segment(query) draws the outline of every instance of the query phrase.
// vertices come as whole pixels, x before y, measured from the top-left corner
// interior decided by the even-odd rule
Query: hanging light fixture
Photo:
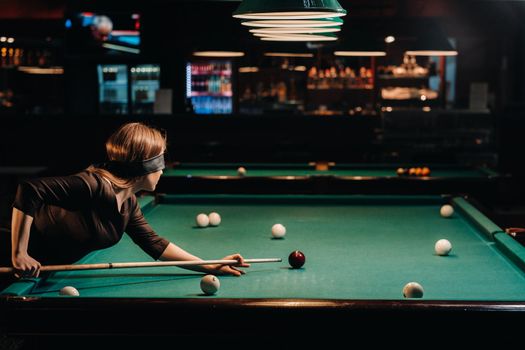
[[[353,57],[377,57],[386,56],[386,52],[384,49],[384,44],[378,37],[359,28],[355,28],[352,32],[348,33],[342,41],[337,47],[334,52],[334,56]]]
[[[406,54],[412,56],[454,56],[458,55],[458,51],[454,49],[447,36],[438,23],[430,21],[425,24],[424,30],[421,30],[421,25],[412,30],[413,33],[417,33],[417,37],[406,46]]]
[[[386,52],[382,51],[335,51],[334,54],[336,56],[357,57],[379,57],[386,56]]]
[[[196,57],[205,57],[228,58],[236,58],[245,56],[244,48],[236,41],[230,41],[214,33],[208,33],[205,37],[199,38],[195,38],[192,43],[192,55]]]
[[[331,33],[338,32],[342,29],[340,27],[336,27],[314,28],[300,28],[302,27],[294,28],[283,28],[276,27],[272,28],[268,28],[254,29],[248,30],[253,34],[270,34],[268,35],[277,34],[299,34],[320,33]]]
[[[266,52],[265,51],[264,56],[271,57],[285,57],[304,58],[313,58],[315,54],[311,53],[303,53],[283,52]]]
[[[241,22],[242,25],[256,28],[249,31],[254,35],[265,41],[334,41],[338,38],[331,33],[339,32],[343,22],[341,18],[347,13],[336,0],[244,0],[233,14],[233,17],[248,20]]]
[[[243,0],[233,15],[233,17],[243,19],[253,19],[257,20],[270,19],[305,19],[328,18],[335,18],[345,16],[347,11],[341,7],[337,0],[247,0]]]
[[[221,51],[217,50],[215,51],[197,51],[193,52],[193,56],[202,57],[214,57],[229,58],[238,57],[242,57],[246,54],[244,52],[236,51]]]
[[[249,21],[241,22],[242,25],[251,27],[272,28],[297,28],[301,27],[316,28],[325,27],[342,26],[343,20],[339,18],[321,18],[323,19],[301,20],[267,20]]]
[[[458,55],[458,51],[454,49],[446,37],[437,35],[427,35],[418,37],[416,41],[411,45],[405,53],[411,56],[454,56]]]
[[[336,41],[337,37],[330,33],[326,34],[282,34],[268,35],[256,34],[261,40],[266,41],[303,41],[307,42],[314,41]]]

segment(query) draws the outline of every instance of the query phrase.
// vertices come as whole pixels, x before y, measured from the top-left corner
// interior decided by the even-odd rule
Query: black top
[[[158,236],[146,221],[134,195],[123,203],[119,213],[115,192],[111,184],[98,175],[87,171],[70,176],[41,178],[26,181],[19,184],[13,207],[33,217],[33,221],[28,250],[28,254],[43,264],[68,264],[73,263],[92,251],[109,247],[117,243],[125,231],[135,243],[154,259],[158,259],[169,243],[166,239]]]

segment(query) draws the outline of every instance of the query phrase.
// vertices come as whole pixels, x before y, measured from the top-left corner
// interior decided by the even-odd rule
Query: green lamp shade
[[[342,31],[340,27],[325,27],[315,28],[299,27],[287,28],[275,27],[273,28],[266,28],[250,29],[249,31],[253,34],[305,34],[326,33],[330,33]]]
[[[368,33],[364,30],[360,28],[355,28],[349,31],[341,41],[334,49],[334,56],[359,57],[375,57],[386,56],[386,52],[384,49],[385,44],[384,43],[377,34]]]
[[[359,57],[377,57],[386,56],[384,37],[384,34],[366,26],[362,27],[357,24],[351,25],[346,34],[334,49],[334,56]]]
[[[405,51],[407,55],[420,56],[456,56],[458,53],[452,45],[442,28],[436,21],[427,21],[424,25],[420,24],[413,29],[412,32],[416,37],[405,45]]]
[[[423,35],[418,37],[416,41],[408,45],[407,49],[405,53],[412,56],[455,56],[459,54],[452,46],[448,40],[444,35],[439,35],[433,34],[431,35]]]
[[[268,35],[256,34],[256,36],[259,36],[261,40],[266,41],[277,41],[298,42],[303,42],[326,41],[336,41],[337,37],[334,35],[329,33],[325,34],[323,33],[321,34],[280,34]]]
[[[307,19],[340,17],[346,15],[346,10],[341,7],[337,0],[243,0],[232,17],[244,19]]]
[[[242,25],[251,27],[272,28],[312,28],[327,27],[340,26],[343,24],[343,20],[339,18],[322,18],[320,19],[304,19],[293,20],[289,19],[275,20],[263,20],[247,21],[241,22]]]

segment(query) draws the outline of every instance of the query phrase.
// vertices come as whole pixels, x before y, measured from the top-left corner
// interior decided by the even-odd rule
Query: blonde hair
[[[106,142],[106,153],[109,161],[133,162],[149,159],[158,155],[165,151],[166,147],[166,137],[158,130],[141,123],[135,122],[125,124],[112,134]],[[123,189],[132,187],[141,177],[124,178],[117,176],[106,169],[92,165],[86,170],[97,174],[109,180],[115,187]]]

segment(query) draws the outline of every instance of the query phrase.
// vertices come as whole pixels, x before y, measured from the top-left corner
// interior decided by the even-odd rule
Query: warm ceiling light
[[[313,53],[297,53],[277,52],[268,52],[263,54],[265,55],[263,56],[274,57],[291,57],[306,58],[310,58],[314,57]]]
[[[239,73],[254,73],[259,72],[259,68],[257,67],[241,67],[238,69]]]
[[[203,57],[242,57],[246,54],[244,52],[228,51],[198,51],[193,53],[194,56]]]
[[[382,51],[335,51],[334,54],[336,56],[358,57],[377,57],[386,56],[386,52]]]
[[[245,26],[255,27],[272,28],[313,28],[326,27],[341,26],[344,22],[339,18],[332,18],[328,19],[324,18],[323,19],[301,20],[271,20],[249,21],[242,22],[241,24]]]
[[[408,51],[404,52],[408,55],[413,56],[456,56],[458,55],[458,51],[452,50],[410,50],[412,51]]]
[[[264,41],[336,41],[337,37],[333,35],[329,34],[324,35],[322,34],[295,34],[269,35],[257,34],[254,36],[258,36]]]
[[[393,43],[395,41],[395,37],[390,35],[390,36],[385,37],[385,43]]]
[[[45,68],[29,66],[19,66],[18,69],[20,71],[29,74],[50,75],[61,75],[65,72],[64,71],[63,67],[53,67]]]
[[[320,33],[337,32],[341,31],[341,27],[327,27],[325,28],[272,28],[252,29],[248,30],[252,33],[257,34],[297,34]]]
[[[243,19],[303,19],[326,18],[335,18],[345,16],[346,12],[338,2],[337,0],[310,0],[306,1],[302,0],[244,0],[233,14],[233,17]]]

